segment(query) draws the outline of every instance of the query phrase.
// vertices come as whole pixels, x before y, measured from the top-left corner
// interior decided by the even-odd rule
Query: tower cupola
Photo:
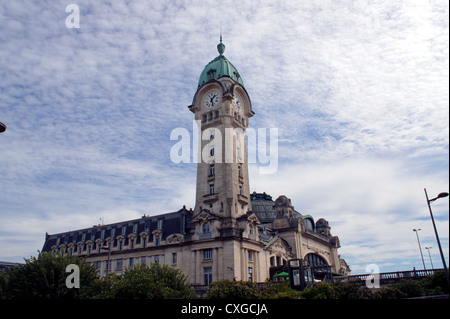
[[[225,51],[225,46],[222,41],[222,35],[220,38],[220,42],[217,46],[218,53],[220,54],[206,65],[201,73],[198,84],[200,86],[210,81],[226,76],[231,78],[235,81],[244,86],[243,81],[238,71],[230,61],[223,55]]]

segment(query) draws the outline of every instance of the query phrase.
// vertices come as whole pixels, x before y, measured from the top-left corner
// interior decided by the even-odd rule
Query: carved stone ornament
[[[266,247],[270,252],[270,253],[275,255],[284,257],[285,259],[289,259],[294,258],[294,256],[291,251],[289,247],[278,237],[277,238],[267,245]]]
[[[207,221],[215,220],[219,218],[218,217],[207,210],[205,210],[207,209],[203,210],[195,216],[193,217],[192,222],[194,224],[199,223],[201,224]]]
[[[252,214],[248,217],[248,220],[249,224],[256,224],[254,225],[260,224],[260,222],[256,214],[254,213]]]
[[[162,233],[163,232],[159,229],[155,229],[157,230],[152,231],[152,234],[157,237],[161,235]]]
[[[166,238],[166,243],[169,244],[173,244],[180,243],[184,241],[184,236],[181,234],[176,233],[171,235]]]

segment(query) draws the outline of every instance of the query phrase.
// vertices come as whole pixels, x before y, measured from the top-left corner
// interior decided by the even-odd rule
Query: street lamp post
[[[429,256],[430,261],[432,268],[432,270],[434,270],[434,266],[433,265],[431,256],[430,251],[430,249],[433,247],[425,247],[425,249],[427,249]]]
[[[413,229],[413,230],[416,234],[418,243],[421,256],[423,264],[424,270],[426,270],[426,267],[424,261],[421,247],[419,238],[418,233],[418,231],[422,230],[420,229]]]
[[[4,123],[0,122],[0,133],[2,133],[6,131],[6,125]]]
[[[425,187],[424,190],[426,197],[427,202],[431,218],[435,234],[442,261],[448,284],[449,284],[449,276],[448,271],[443,253],[440,241],[437,230],[432,212],[430,203],[440,198],[443,198],[448,196],[449,194],[444,192],[439,194],[436,198],[430,199],[428,197],[427,192]]]

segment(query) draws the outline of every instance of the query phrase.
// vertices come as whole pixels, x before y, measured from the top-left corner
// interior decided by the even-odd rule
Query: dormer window
[[[239,81],[240,76],[238,72],[234,71],[233,73],[236,78],[237,81]]]
[[[207,72],[208,78],[208,80],[212,80],[215,79],[216,70],[215,69],[211,69]]]

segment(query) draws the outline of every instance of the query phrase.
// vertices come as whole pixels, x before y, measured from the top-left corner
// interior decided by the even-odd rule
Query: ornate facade
[[[262,282],[276,274],[290,259],[303,259],[305,264],[313,266],[317,273],[323,271],[336,274],[348,274],[350,270],[344,260],[339,257],[337,250],[340,246],[338,236],[332,236],[327,220],[320,219],[315,222],[312,216],[303,215],[295,210],[290,199],[280,195],[274,202],[269,194],[250,193],[246,146],[244,136],[250,119],[254,114],[249,96],[239,72],[224,56],[225,46],[221,40],[218,46],[219,56],[206,65],[201,74],[193,102],[188,108],[194,115],[200,130],[200,150],[197,172],[196,199],[194,210],[183,208],[178,211],[156,216],[144,216],[140,219],[126,221],[108,225],[97,225],[89,228],[51,235],[47,234],[43,250],[81,256],[97,266],[100,276],[110,272],[122,273],[126,268],[139,263],[149,263],[157,262],[181,269],[189,278],[193,285],[207,285],[216,279],[250,280],[256,282]]]

